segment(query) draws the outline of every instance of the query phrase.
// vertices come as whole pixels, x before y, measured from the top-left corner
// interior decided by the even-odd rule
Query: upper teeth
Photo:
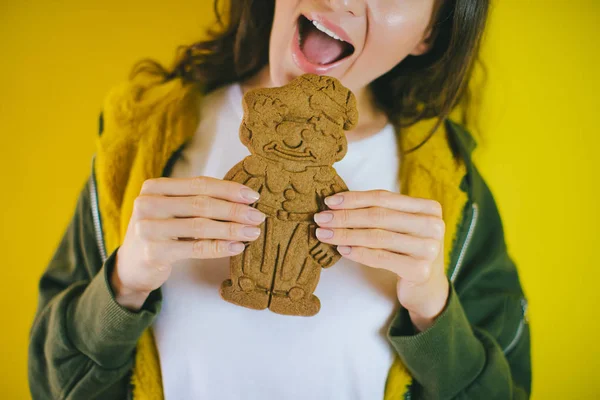
[[[333,32],[327,28],[322,24],[319,22],[315,20],[312,21],[312,22],[315,27],[319,30],[325,33],[336,40],[343,41],[342,39]]]

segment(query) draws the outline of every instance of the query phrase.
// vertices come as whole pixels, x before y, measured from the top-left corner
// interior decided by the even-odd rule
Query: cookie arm
[[[323,185],[319,192],[319,208],[321,212],[328,209],[324,202],[325,198],[335,194],[341,192],[347,191],[348,189],[345,183],[336,173],[330,181]]]
[[[229,170],[223,179],[240,183],[260,193],[264,184],[264,177],[260,176],[256,176],[248,173],[244,167],[244,161],[237,164]]]
[[[239,162],[230,169],[226,174],[223,179],[240,183],[243,183],[240,181],[244,180],[243,173],[245,173],[244,169],[243,168],[243,162]]]
[[[334,265],[341,257],[341,256],[334,245],[324,243],[313,237],[314,243],[310,251],[310,256],[323,268],[328,268]]]
[[[324,268],[332,267],[341,257],[335,245],[320,242],[313,233],[312,237],[315,239],[315,243],[310,252],[311,256],[316,261]],[[348,190],[346,184],[336,173],[331,180],[321,188],[318,195],[319,199],[319,208],[321,212],[328,209],[324,202],[325,198],[334,194]]]

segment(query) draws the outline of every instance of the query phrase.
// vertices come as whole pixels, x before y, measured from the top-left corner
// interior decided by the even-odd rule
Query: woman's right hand
[[[145,180],[139,196],[135,199],[133,211],[123,243],[117,251],[114,270],[110,279],[117,303],[135,312],[140,309],[151,291],[160,287],[169,277],[173,264],[178,260],[190,258],[204,259],[231,256],[241,253],[245,247],[243,242],[258,239],[261,230],[257,226],[264,221],[266,215],[248,205],[258,200],[258,193],[239,183],[201,176],[192,178],[160,178]]]

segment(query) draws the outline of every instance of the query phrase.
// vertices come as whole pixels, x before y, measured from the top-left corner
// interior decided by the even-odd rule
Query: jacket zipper
[[[102,230],[100,215],[99,211],[98,198],[97,188],[95,178],[95,170],[94,166],[95,162],[95,153],[92,158],[91,175],[89,186],[91,203],[92,214],[94,226],[95,231],[96,241],[103,263],[105,262],[107,258],[106,249],[103,237]]]
[[[464,261],[465,256],[469,245],[472,239],[478,219],[479,211],[477,203],[473,203],[472,208],[471,217],[467,234],[460,251],[459,256],[450,279],[452,283],[456,278]]]
[[[451,276],[451,281],[453,282],[457,275],[464,260],[465,255],[468,247],[472,239],[473,235],[477,222],[479,212],[477,203],[472,203],[472,209],[471,216],[468,229],[467,234],[461,248],[458,259],[454,268],[453,272]],[[404,400],[411,400],[412,397],[411,392],[411,385],[406,392],[404,396]]]
[[[451,281],[453,282],[457,276],[460,269],[464,261],[467,249],[472,239],[476,226],[479,213],[478,206],[476,203],[472,203],[472,208],[471,219],[466,237],[460,252],[458,259],[451,276]],[[505,349],[503,349],[504,354],[508,354],[516,346],[524,331],[525,325],[527,322],[527,315],[528,303],[526,299],[521,298],[522,318],[513,339]]]
[[[99,208],[97,188],[95,177],[95,153],[92,158],[91,169],[91,176],[89,182],[89,187],[91,203],[91,207],[96,241],[100,255],[101,255],[103,265],[107,258],[105,243],[103,237]],[[126,400],[133,400],[133,387],[130,381],[127,390]]]
[[[515,348],[517,344],[523,334],[525,326],[528,320],[527,315],[528,304],[527,299],[523,298],[521,299],[522,317],[518,327],[513,339],[507,347],[502,351],[506,355]]]

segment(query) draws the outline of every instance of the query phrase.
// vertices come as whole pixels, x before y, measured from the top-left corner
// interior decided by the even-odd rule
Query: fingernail
[[[324,202],[329,206],[333,206],[341,204],[343,201],[343,196],[341,195],[336,195],[332,196],[325,198]]]
[[[337,251],[343,255],[349,255],[351,252],[351,247],[347,246],[337,246]]]
[[[257,238],[260,234],[260,229],[256,227],[252,227],[248,226],[243,228],[243,235],[249,238]]]
[[[231,242],[228,247],[230,252],[236,254],[242,252],[245,248],[244,244],[239,242]]]
[[[333,217],[333,214],[329,212],[322,212],[314,215],[314,221],[318,223],[326,223],[332,221]]]
[[[261,212],[254,209],[250,209],[248,213],[248,217],[251,221],[258,222],[262,222],[264,221],[266,217],[264,213]]]
[[[332,230],[327,229],[317,228],[316,231],[316,236],[320,239],[329,239],[333,237],[334,233]]]
[[[242,188],[240,191],[242,197],[245,199],[253,202],[259,199],[260,195],[256,192],[255,191],[248,188]]]

